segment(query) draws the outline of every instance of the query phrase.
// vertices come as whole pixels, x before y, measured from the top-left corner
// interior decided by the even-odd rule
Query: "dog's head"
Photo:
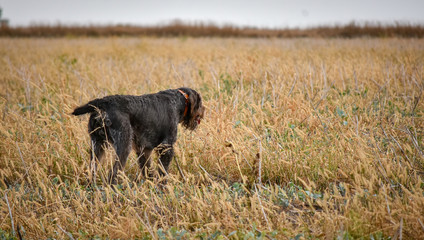
[[[182,120],[182,125],[186,128],[192,130],[196,129],[197,127],[200,123],[204,116],[205,107],[202,104],[202,100],[200,94],[195,91],[195,90],[188,88],[179,88],[179,89],[188,95],[187,102],[187,111],[185,115]]]

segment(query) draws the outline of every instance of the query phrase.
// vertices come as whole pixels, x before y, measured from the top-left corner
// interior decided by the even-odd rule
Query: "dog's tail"
[[[97,99],[93,100],[84,105],[78,107],[74,109],[74,110],[71,114],[76,116],[94,112],[100,110],[98,109],[103,109],[105,103],[104,99]]]
[[[94,105],[90,104],[87,104],[83,105],[74,109],[74,110],[71,114],[76,116],[85,114],[90,113],[95,111],[96,107]]]

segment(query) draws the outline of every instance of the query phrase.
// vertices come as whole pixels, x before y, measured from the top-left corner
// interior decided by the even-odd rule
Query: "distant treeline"
[[[49,25],[36,25],[25,27],[14,27],[2,26],[0,29],[0,36],[7,37],[61,37],[84,36],[92,37],[111,36],[143,36],[166,37],[184,36],[191,37],[239,37],[262,38],[296,38],[307,37],[330,38],[378,37],[424,38],[424,25],[420,24],[397,23],[393,24],[370,23],[360,24],[355,22],[346,25],[322,26],[300,29],[302,28],[284,28],[280,29],[245,27],[239,27],[230,25],[220,26],[213,24],[187,24],[176,21],[167,25],[159,26],[112,25],[108,26],[95,26],[97,25],[85,26]]]

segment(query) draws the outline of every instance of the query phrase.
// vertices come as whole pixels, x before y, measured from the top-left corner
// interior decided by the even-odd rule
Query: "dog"
[[[116,174],[123,168],[132,149],[136,152],[140,169],[142,173],[152,176],[149,172],[150,164],[150,157],[153,150],[157,151],[159,158],[159,173],[162,177],[167,175],[169,166],[174,154],[174,144],[177,139],[177,128],[179,123],[188,130],[195,130],[203,119],[205,108],[202,104],[202,99],[199,93],[192,89],[183,87],[183,88],[163,90],[157,93],[138,96],[128,95],[113,95],[95,99],[82,106],[75,108],[72,114],[76,115],[90,114],[88,125],[88,130],[91,140],[91,167],[92,181],[94,181],[98,163],[103,157],[106,149],[110,144],[116,152],[116,158],[112,169],[109,174],[108,181],[112,185],[116,184]]]

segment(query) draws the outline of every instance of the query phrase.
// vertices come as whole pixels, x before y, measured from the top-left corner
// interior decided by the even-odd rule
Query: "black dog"
[[[136,151],[140,168],[143,174],[150,166],[150,155],[155,148],[159,155],[159,161],[162,165],[163,169],[159,168],[160,175],[163,176],[167,173],[169,165],[174,154],[173,145],[177,139],[177,127],[178,123],[182,123],[185,128],[193,130],[197,127],[203,117],[204,111],[201,97],[195,90],[188,88],[181,88],[162,91],[154,94],[148,94],[139,96],[123,95],[115,95],[93,100],[84,105],[77,108],[73,111],[73,115],[91,114],[88,125],[88,129],[91,139],[92,146],[91,165],[92,176],[94,181],[97,168],[97,163],[103,156],[109,142],[114,147],[117,157],[112,170],[109,175],[109,183],[116,184],[116,176],[118,171],[124,167],[132,148]]]

